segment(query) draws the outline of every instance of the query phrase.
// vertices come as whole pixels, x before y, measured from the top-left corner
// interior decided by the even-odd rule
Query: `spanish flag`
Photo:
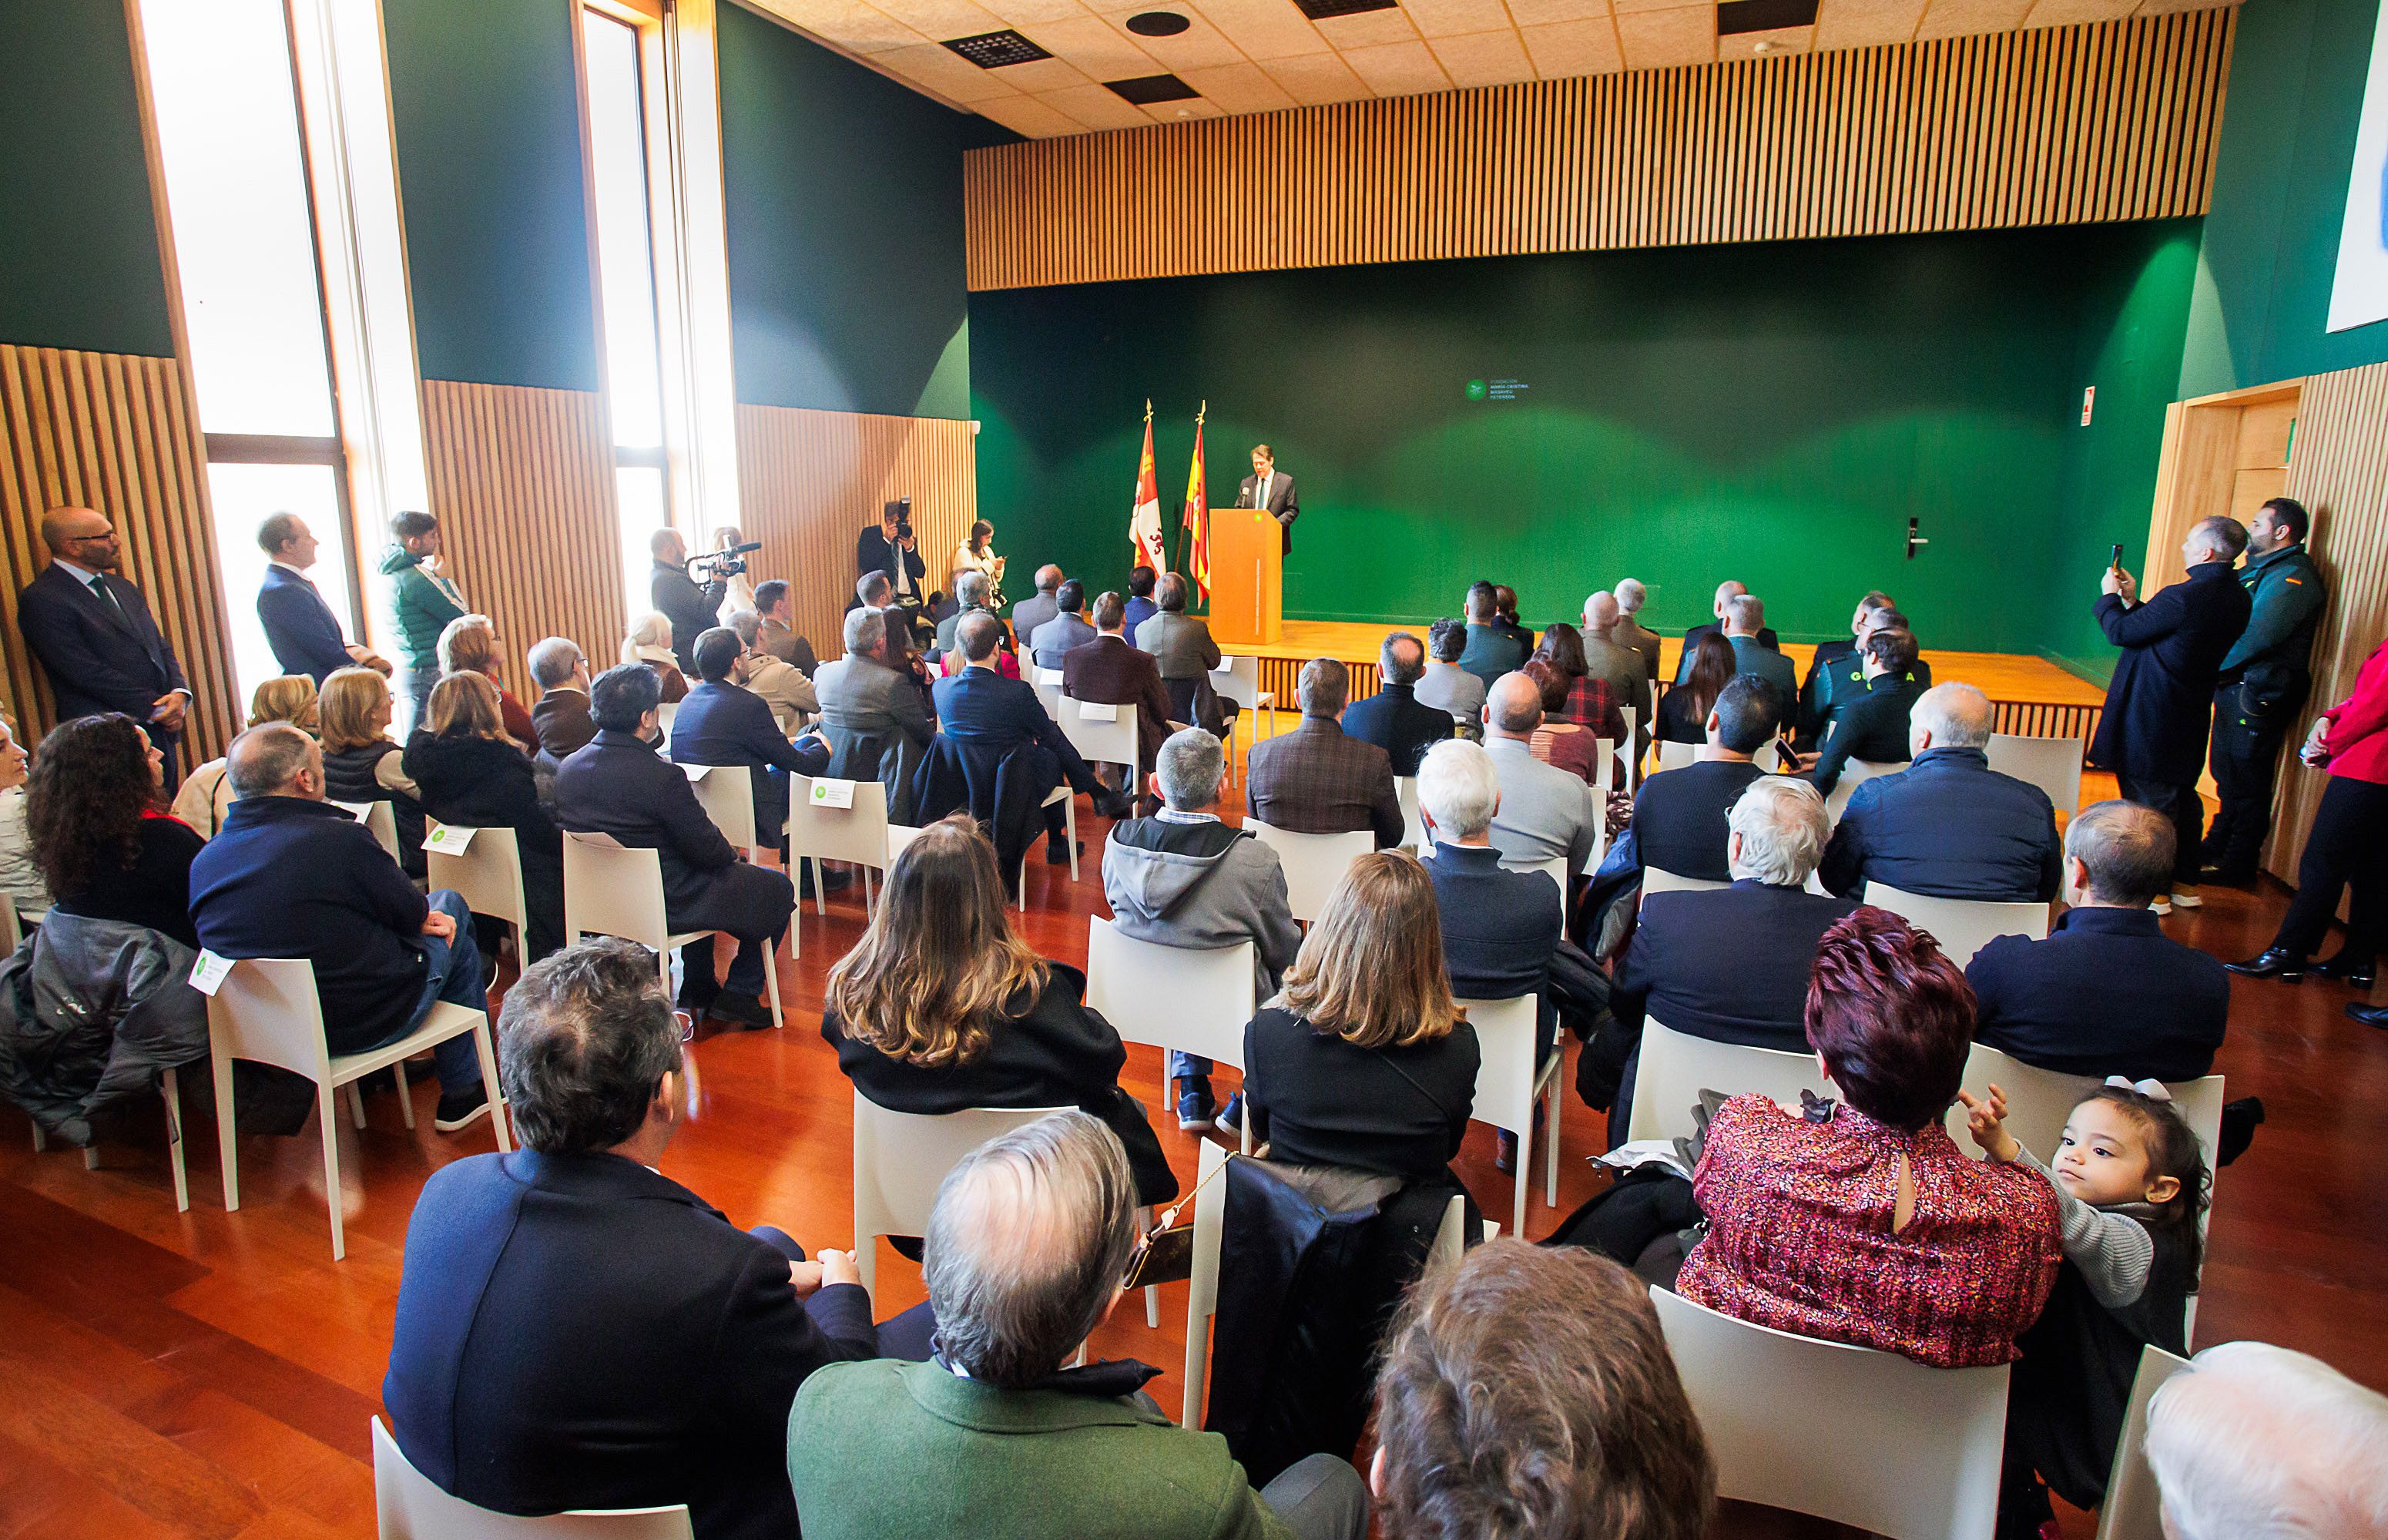
[[[1193,450],[1183,515],[1183,527],[1190,536],[1185,554],[1189,575],[1204,603],[1209,599],[1211,572],[1208,541],[1209,523],[1203,458],[1203,420],[1207,414],[1207,402],[1198,414],[1196,440]]]
[[[1152,409],[1149,400],[1146,406],[1143,443],[1131,515],[1131,541],[1136,562],[1150,567],[1157,573],[1166,570],[1159,504],[1157,473],[1152,429]]]

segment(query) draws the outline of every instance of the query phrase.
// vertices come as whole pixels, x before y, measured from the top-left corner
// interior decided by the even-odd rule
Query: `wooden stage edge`
[[[2103,690],[2044,658],[2022,655],[1929,650],[1923,655],[1932,666],[1936,681],[1960,681],[1976,685],[1998,706],[2000,732],[2089,739],[2103,699]],[[1257,647],[1223,645],[1223,651],[1262,658],[1263,689],[1276,691],[1282,705],[1290,707],[1295,677],[1303,662],[1316,656],[1333,656],[1353,669],[1353,698],[1374,694],[1378,688],[1377,659],[1386,633],[1402,629],[1425,637],[1429,622],[1395,619],[1378,622],[1331,622],[1286,619],[1279,643]],[[1670,680],[1681,651],[1681,637],[1665,637],[1661,676]],[[1785,643],[1783,649],[1804,677],[1814,644]]]

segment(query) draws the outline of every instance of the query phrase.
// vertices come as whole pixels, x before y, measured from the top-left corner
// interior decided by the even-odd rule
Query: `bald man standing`
[[[1674,683],[1687,682],[1701,638],[1709,633],[1724,634],[1726,618],[1734,600],[1748,593],[1747,585],[1737,580],[1728,579],[1718,586],[1713,602],[1714,621],[1691,628],[1686,632]],[[1779,638],[1773,629],[1760,624],[1754,633],[1759,646],[1779,652]]]
[[[178,781],[177,750],[192,693],[181,667],[137,587],[116,574],[121,563],[121,541],[107,516],[87,507],[51,508],[41,519],[41,534],[51,562],[19,594],[19,628],[48,677],[60,720],[118,711],[140,722],[163,757],[167,786]]]

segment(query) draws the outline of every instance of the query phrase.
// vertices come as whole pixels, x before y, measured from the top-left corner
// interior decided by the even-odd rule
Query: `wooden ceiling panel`
[[[1535,79],[1534,68],[1516,30],[1504,30],[1472,34],[1434,38],[1429,45],[1454,87],[1464,88],[1504,84]]]

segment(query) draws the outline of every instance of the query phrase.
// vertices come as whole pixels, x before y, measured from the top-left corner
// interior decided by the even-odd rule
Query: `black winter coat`
[[[537,776],[531,759],[511,742],[466,736],[438,737],[420,731],[412,736],[404,752],[403,769],[417,784],[425,812],[441,823],[477,828],[509,828],[515,833],[522,863],[524,897],[529,918],[526,962],[536,961],[561,946],[565,928],[561,832],[539,799]]]

